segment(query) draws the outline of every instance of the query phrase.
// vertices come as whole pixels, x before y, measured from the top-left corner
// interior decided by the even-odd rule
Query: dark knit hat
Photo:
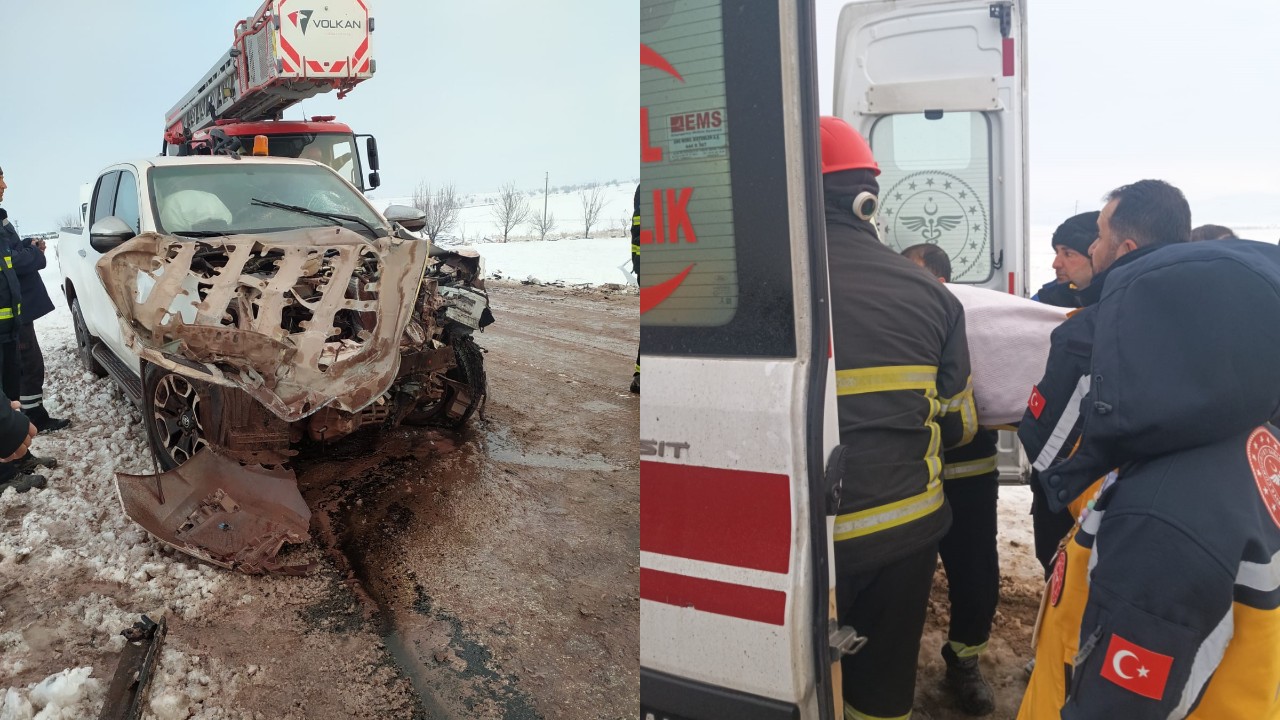
[[[1052,244],[1055,249],[1060,245],[1067,247],[1087,256],[1091,245],[1099,236],[1098,223],[1100,212],[1092,211],[1073,216],[1062,223],[1054,232],[1052,238]]]

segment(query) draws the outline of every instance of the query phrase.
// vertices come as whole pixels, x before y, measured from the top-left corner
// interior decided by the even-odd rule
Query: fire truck
[[[842,482],[839,462],[828,463],[838,443],[828,287],[825,230],[820,171],[815,0],[676,0],[641,4],[641,354],[646,378],[640,416],[640,720],[829,720],[844,716],[840,660],[858,649],[878,628],[841,626],[835,619],[832,533]],[[879,231],[887,245],[935,242],[951,253],[959,282],[1026,294],[1025,197],[1025,0],[879,0],[846,5],[837,27],[834,110],[868,138],[881,169]]]
[[[283,112],[297,103],[335,89],[340,99],[373,74],[377,66],[370,47],[374,24],[366,0],[329,0],[323,4],[305,4],[296,0],[265,0],[254,15],[235,23],[233,45],[167,114],[162,154],[179,155],[248,151],[255,136],[267,136],[269,155],[311,159],[328,165],[363,192],[379,186],[377,143],[371,135],[355,134],[349,126],[335,121],[335,116],[316,116],[308,120],[283,120]],[[363,157],[357,142],[366,140]]]

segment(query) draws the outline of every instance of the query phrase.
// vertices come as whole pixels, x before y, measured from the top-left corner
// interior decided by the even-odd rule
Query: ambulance
[[[641,361],[646,377],[641,403],[640,716],[643,720],[840,718],[840,659],[856,651],[875,628],[840,627],[833,619],[832,531],[842,481],[831,459],[838,451],[819,153],[815,8],[812,0],[641,0]],[[959,282],[1027,294],[1025,1],[899,0],[848,4],[839,15],[833,109],[868,138],[882,170],[878,229],[892,248],[933,241],[951,253]]]

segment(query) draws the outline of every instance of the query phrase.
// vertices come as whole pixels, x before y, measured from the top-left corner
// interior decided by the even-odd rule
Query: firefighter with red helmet
[[[854,720],[907,717],[911,713],[919,648],[940,541],[952,522],[942,489],[942,450],[969,442],[977,429],[962,305],[942,285],[879,241],[872,219],[878,204],[878,166],[866,142],[847,122],[830,116],[820,120],[837,403],[843,457],[841,502],[833,533],[839,622],[869,637],[862,651],[843,660],[844,717]]]

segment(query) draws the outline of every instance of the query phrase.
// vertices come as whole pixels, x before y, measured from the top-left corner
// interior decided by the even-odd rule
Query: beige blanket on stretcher
[[[1015,423],[1021,420],[1032,388],[1043,376],[1050,346],[1050,334],[1066,317],[1069,309],[1052,306],[998,291],[948,283],[947,287],[964,306],[966,330],[970,355],[975,400],[980,425],[991,426]]]

